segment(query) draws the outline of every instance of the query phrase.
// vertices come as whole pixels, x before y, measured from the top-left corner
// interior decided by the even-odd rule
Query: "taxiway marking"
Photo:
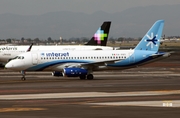
[[[139,101],[125,102],[110,102],[96,103],[85,103],[91,105],[108,106],[141,106],[156,107],[180,107],[180,100],[171,100],[169,101]]]
[[[7,112],[14,112],[27,111],[39,111],[46,110],[48,109],[42,108],[23,108],[17,107],[19,108],[15,108],[11,107],[13,108],[0,108],[0,113]]]
[[[162,95],[167,95],[180,94],[180,90],[169,90],[167,91],[145,91],[129,92],[115,92],[111,93],[105,92],[82,92],[66,93],[49,93],[33,94],[22,94],[16,95],[18,94],[14,95],[0,95],[0,100],[15,100],[32,99],[46,99],[63,98],[84,98],[101,97],[114,97],[131,96],[145,96]]]

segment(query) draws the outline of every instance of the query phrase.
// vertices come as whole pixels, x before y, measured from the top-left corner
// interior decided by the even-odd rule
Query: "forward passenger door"
[[[33,53],[32,56],[32,63],[33,65],[37,65],[38,63],[38,58],[37,53]]]

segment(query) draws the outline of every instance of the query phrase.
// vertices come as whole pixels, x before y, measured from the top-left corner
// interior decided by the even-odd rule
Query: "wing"
[[[55,68],[56,71],[61,71],[65,68],[81,68],[94,70],[92,69],[95,68],[99,66],[106,66],[108,64],[113,64],[117,62],[118,62],[122,61],[119,59],[115,59],[115,60],[101,61],[96,62],[82,63],[66,63],[59,65],[55,67],[52,68]]]

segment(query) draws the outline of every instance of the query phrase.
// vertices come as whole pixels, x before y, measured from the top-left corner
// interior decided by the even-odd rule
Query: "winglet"
[[[111,24],[111,22],[109,21],[105,21],[107,22],[104,22],[101,26],[96,32],[89,42],[86,44],[84,45],[95,45],[106,46],[108,37]]]
[[[154,51],[158,51],[160,44],[161,37],[164,25],[164,20],[160,20],[156,21],[146,34],[135,48],[135,50],[145,50]]]

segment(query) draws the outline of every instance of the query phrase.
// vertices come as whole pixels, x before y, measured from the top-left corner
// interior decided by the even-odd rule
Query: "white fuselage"
[[[17,70],[36,71],[42,71],[40,70],[49,71],[61,71],[65,68],[72,67],[82,67],[83,64],[83,67],[91,68],[91,64],[93,65],[92,70],[102,70],[99,68],[107,67],[106,65],[110,65],[109,67],[113,66],[117,66],[115,64],[119,62],[119,61],[126,60],[126,62],[119,64],[122,66],[128,65],[135,62],[135,58],[132,54],[134,53],[134,50],[109,50],[105,51],[101,50],[94,51],[88,50],[90,51],[41,51],[33,52],[33,51],[18,55],[19,59],[17,58],[9,62],[6,66],[6,67],[10,67],[12,69]],[[99,67],[97,68],[93,68],[95,67]],[[87,67],[86,65],[87,63]]]
[[[64,45],[60,46],[32,46],[32,47],[31,51],[35,51],[48,50],[69,50],[67,51],[82,50],[80,51],[85,50],[113,50],[113,47],[99,46],[91,46],[85,45],[87,46],[77,45]],[[28,45],[26,46],[0,46],[0,63],[7,63],[8,60],[15,57],[16,56],[22,53],[25,53],[29,47]]]

